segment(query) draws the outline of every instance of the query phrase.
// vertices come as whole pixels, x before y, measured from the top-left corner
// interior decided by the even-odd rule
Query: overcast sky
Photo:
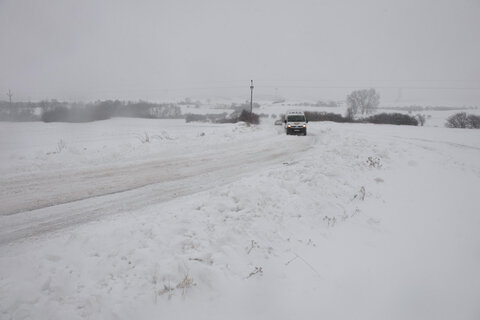
[[[0,0],[0,89],[5,100],[9,88],[17,100],[54,98],[72,100],[88,100],[112,98],[161,100],[175,97],[240,96],[249,96],[249,81],[254,78],[257,95],[278,95],[315,98],[339,98],[355,88],[376,87],[392,97],[401,94],[406,101],[415,95],[425,100],[442,98],[480,104],[480,0],[273,0],[160,0],[156,1],[44,0]]]

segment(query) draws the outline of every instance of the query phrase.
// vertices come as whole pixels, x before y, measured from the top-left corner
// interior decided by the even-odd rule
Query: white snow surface
[[[480,319],[480,214],[478,198],[480,194],[480,130],[359,124],[309,123],[307,137],[286,136],[280,126],[273,126],[270,120],[259,126],[240,124],[187,124],[179,120],[149,120],[121,118],[84,124],[0,123],[0,319]]]

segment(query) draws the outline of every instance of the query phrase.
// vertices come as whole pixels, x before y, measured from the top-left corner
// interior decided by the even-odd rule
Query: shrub
[[[475,115],[471,114],[467,115],[465,112],[461,112],[453,115],[448,118],[446,122],[445,126],[451,128],[480,128],[480,116]]]
[[[192,122],[205,122],[207,121],[207,117],[206,115],[196,114],[187,114],[185,118],[185,120],[187,123]]]
[[[461,112],[453,115],[448,118],[446,123],[445,126],[451,128],[466,128],[467,124],[467,116],[465,112]]]
[[[471,114],[467,117],[468,124],[467,125],[468,128],[480,128],[480,116]]]
[[[235,111],[240,112],[243,110],[250,110],[250,103],[249,101],[245,101],[247,102],[241,104],[233,103],[231,104],[230,108],[234,110]],[[252,108],[259,108],[261,104],[253,102],[255,103],[252,104]]]
[[[380,113],[382,114],[377,114],[369,117],[363,120],[364,121],[370,123],[379,124],[383,124],[406,125],[411,125],[416,126],[418,125],[418,121],[414,117],[407,115],[399,113],[389,113],[391,114],[384,113]]]
[[[238,122],[238,118],[225,117],[220,119],[219,119],[214,122],[218,123],[236,123]]]
[[[375,115],[362,119],[355,120],[352,116],[347,113],[345,117],[339,114],[322,112],[316,112],[306,111],[305,114],[308,121],[329,121],[341,123],[366,123],[383,124],[406,125],[418,125],[418,122],[416,118],[408,115],[397,113],[393,113],[389,114],[385,113]],[[282,122],[284,119],[284,115],[282,115]]]
[[[309,122],[310,121],[328,121],[344,123],[347,122],[353,122],[353,120],[347,117],[343,117],[342,115],[333,113],[319,112],[311,112],[307,111],[306,110],[305,115]]]
[[[66,107],[60,106],[62,107],[57,107],[50,110],[46,111],[43,112],[41,118],[43,122],[56,122],[65,121],[68,119],[69,115],[69,109]]]
[[[250,113],[249,111],[244,110],[241,112],[234,112],[229,115],[225,113],[217,114],[209,114],[205,115],[199,114],[187,114],[185,117],[186,122],[200,122],[223,123],[236,123],[242,121],[252,124],[258,124],[261,116],[254,113]]]
[[[259,115],[256,114],[252,112],[252,113],[246,110],[243,110],[238,118],[238,121],[241,121],[252,124],[259,124]]]

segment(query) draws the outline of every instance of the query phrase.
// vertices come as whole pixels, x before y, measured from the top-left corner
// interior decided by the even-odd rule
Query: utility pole
[[[250,113],[254,112],[253,111],[253,91],[254,87],[253,84],[253,80],[251,80],[251,85],[250,87],[251,91],[251,95],[250,108],[251,106],[250,110]]]
[[[12,100],[13,93],[12,95],[10,88],[7,94],[8,98],[9,96],[9,102],[11,106]]]

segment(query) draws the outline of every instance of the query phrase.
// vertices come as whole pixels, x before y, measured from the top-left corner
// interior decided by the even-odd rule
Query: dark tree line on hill
[[[257,114],[245,109],[240,110],[242,111],[235,111],[230,114],[225,113],[217,114],[185,114],[185,120],[187,123],[194,122],[199,122],[222,123],[230,123],[245,122],[251,124],[259,124],[261,119],[269,116],[265,114]]]
[[[141,101],[135,102],[129,102],[114,100],[98,101],[86,104],[82,103],[76,103],[60,102],[56,100],[33,102],[18,102],[10,103],[6,101],[0,101],[0,120],[5,121],[33,121],[56,122],[86,122],[104,120],[114,117],[162,118],[163,119],[171,119],[182,118],[181,108],[175,104],[165,103],[160,104]]]
[[[402,106],[388,107],[382,106],[384,107],[379,107],[379,109],[390,110],[396,110],[412,112],[429,111],[445,111],[466,110],[477,110],[479,106],[464,106],[460,107],[444,106],[427,106],[415,105],[412,105],[408,106]]]
[[[305,114],[308,121],[329,121],[343,123],[366,123],[383,124],[406,125],[411,125],[416,126],[419,124],[418,120],[414,117],[405,114],[397,113],[383,113],[370,116],[365,118],[355,119],[349,116],[343,116],[340,114],[321,112],[312,112],[306,111]]]

